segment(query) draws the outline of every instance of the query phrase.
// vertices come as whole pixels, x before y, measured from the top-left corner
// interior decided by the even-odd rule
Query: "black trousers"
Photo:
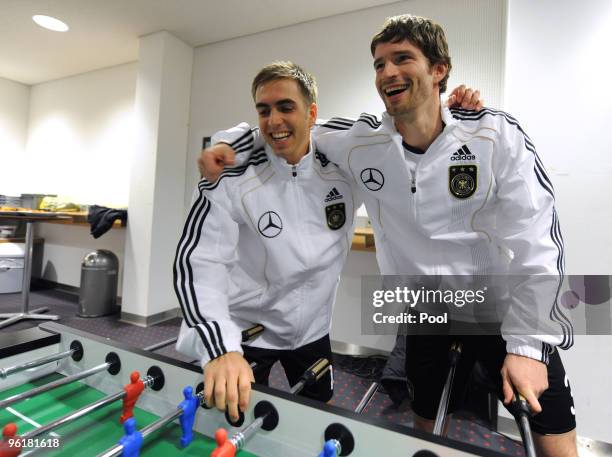
[[[284,369],[290,385],[295,385],[306,370],[320,358],[326,358],[332,363],[332,355],[329,334],[322,338],[306,345],[292,350],[280,350],[243,346],[244,356],[249,363],[256,362],[257,366],[254,371],[255,379],[258,384],[268,385],[268,379],[272,366],[279,360]],[[299,395],[325,402],[329,401],[333,395],[333,377],[332,366],[329,371],[317,382],[304,388]]]
[[[501,336],[494,335],[489,336],[408,335],[406,343],[406,374],[414,389],[413,409],[416,414],[427,419],[435,419],[442,391],[449,369],[449,351],[452,343],[459,340],[462,344],[462,352],[455,372],[448,412],[452,413],[463,405],[471,373],[476,361],[481,363],[489,376],[496,384],[499,398],[503,399],[502,390],[501,368],[507,354],[505,342]],[[550,357],[547,371],[549,387],[539,399],[543,411],[530,419],[532,430],[541,434],[558,434],[568,432],[576,427],[573,400],[569,383],[559,354],[556,349]]]

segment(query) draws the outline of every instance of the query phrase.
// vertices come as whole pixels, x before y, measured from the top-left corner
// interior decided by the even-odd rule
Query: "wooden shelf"
[[[89,223],[87,221],[87,212],[61,212],[55,213],[61,215],[70,216],[72,219],[66,219],[51,221],[46,221],[46,223],[56,224],[73,225],[82,225],[89,226]],[[113,228],[123,228],[127,225],[123,224],[121,220],[115,220],[113,224]]]

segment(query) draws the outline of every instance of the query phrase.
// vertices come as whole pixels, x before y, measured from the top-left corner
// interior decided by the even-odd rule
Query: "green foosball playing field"
[[[124,430],[119,418],[122,412],[121,402],[116,402],[60,427],[49,435],[32,440],[40,445],[43,440],[47,446],[45,450],[38,448],[36,455],[61,456],[95,456],[115,445],[124,434]],[[11,422],[16,424],[20,435],[103,398],[105,394],[82,383],[77,382],[69,384],[20,402],[0,411],[0,426]],[[172,423],[145,438],[140,454],[145,457],[178,455],[183,456],[209,456],[216,446],[214,440],[194,432],[194,438],[190,445],[185,448],[180,448],[181,428],[177,423]],[[31,389],[61,378],[60,374],[54,373],[43,378],[0,392],[0,398],[5,398]],[[139,430],[156,420],[157,416],[136,407],[133,413]],[[241,457],[249,457],[255,455],[243,450],[236,454]],[[56,449],[49,448],[54,443],[60,442],[60,447]],[[22,455],[33,449],[24,447]]]

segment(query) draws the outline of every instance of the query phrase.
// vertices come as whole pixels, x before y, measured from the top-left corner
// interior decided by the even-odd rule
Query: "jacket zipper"
[[[302,302],[302,289],[301,287],[296,290],[298,305],[296,308],[297,313],[297,324],[295,330],[295,338],[296,342],[301,340],[304,332],[303,313],[302,307],[305,305]],[[297,181],[297,165],[292,165],[291,170],[292,181],[294,186],[294,190],[296,199],[296,207],[299,212],[302,202],[300,197],[301,195],[301,189]],[[306,247],[304,244],[303,237],[298,232],[298,239],[300,240],[300,244],[304,255],[307,251]],[[295,349],[297,345],[292,348]]]

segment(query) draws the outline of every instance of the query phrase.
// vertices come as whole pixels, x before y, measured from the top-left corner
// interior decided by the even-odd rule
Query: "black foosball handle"
[[[526,399],[515,390],[512,402],[512,408],[515,413],[515,417],[521,436],[527,457],[537,457],[531,429],[529,419],[533,414]]]
[[[255,338],[264,332],[265,328],[262,324],[257,324],[253,326],[242,331],[241,336],[242,342],[246,342],[251,340]]]
[[[305,381],[306,385],[309,385],[319,380],[330,369],[331,365],[328,359],[324,358],[321,358],[311,365],[302,376],[301,379]]]

